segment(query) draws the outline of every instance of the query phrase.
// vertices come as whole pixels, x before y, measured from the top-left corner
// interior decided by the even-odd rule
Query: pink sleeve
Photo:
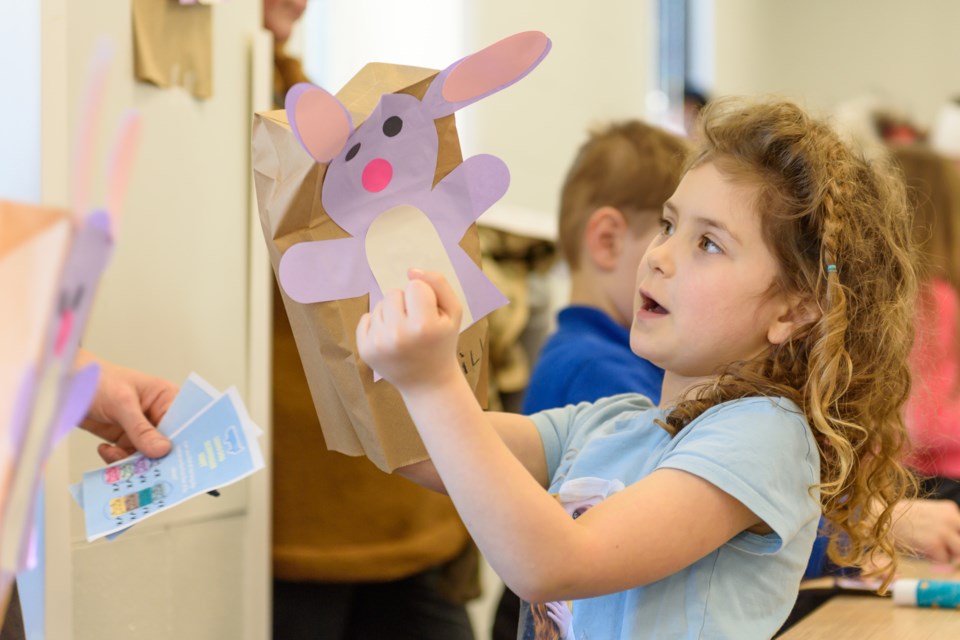
[[[913,387],[907,410],[907,424],[915,450],[909,462],[923,473],[960,477],[960,391],[956,336],[956,326],[958,310],[958,294],[949,283],[935,279],[930,286],[927,304],[921,303],[916,322],[916,341],[911,356]]]

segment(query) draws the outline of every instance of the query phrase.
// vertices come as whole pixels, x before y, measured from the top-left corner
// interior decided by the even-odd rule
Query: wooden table
[[[836,596],[797,623],[779,638],[786,640],[864,640],[879,639],[902,640],[942,640],[960,639],[960,610],[948,610],[895,606],[891,598],[860,596]],[[934,571],[928,563],[904,560],[898,572],[903,577],[928,578],[932,580],[960,580],[960,569],[947,573]]]

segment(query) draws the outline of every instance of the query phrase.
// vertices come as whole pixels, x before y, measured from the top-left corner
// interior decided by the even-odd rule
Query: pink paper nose
[[[369,162],[364,169],[362,175],[362,184],[365,189],[371,192],[378,192],[387,187],[392,177],[392,167],[389,162],[381,158],[377,158]]]
[[[58,333],[54,348],[54,354],[58,357],[62,354],[72,330],[73,319],[73,312],[69,310],[64,312],[60,322]]]

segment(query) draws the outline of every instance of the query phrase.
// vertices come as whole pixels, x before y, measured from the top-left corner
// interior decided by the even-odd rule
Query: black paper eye
[[[360,149],[361,145],[360,143],[357,143],[349,150],[345,157],[345,161],[350,161],[356,156]]]
[[[385,135],[389,137],[393,137],[400,133],[403,124],[402,119],[396,116],[392,116],[385,121],[382,128]]]
[[[69,294],[65,291],[61,291],[59,306],[59,312],[62,314],[69,310],[75,310],[79,307],[84,295],[84,289],[83,285],[79,285],[77,289],[73,293],[73,299],[69,300]]]

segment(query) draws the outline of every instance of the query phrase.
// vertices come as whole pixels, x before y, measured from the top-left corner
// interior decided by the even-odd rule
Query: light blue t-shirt
[[[616,489],[637,482],[659,468],[679,469],[702,478],[739,500],[774,531],[766,535],[743,532],[697,562],[660,581],[623,592],[572,602],[573,628],[576,640],[706,638],[770,638],[786,619],[794,603],[815,537],[820,513],[818,493],[810,488],[819,482],[819,454],[810,428],[800,409],[787,399],[745,398],[711,407],[673,438],[653,421],[665,416],[644,397],[626,393],[591,403],[550,410],[532,416],[544,444],[551,483],[549,490],[562,500],[579,500],[599,486],[602,499],[604,487]],[[521,618],[520,638],[532,637]],[[682,531],[663,531],[666,536],[684,535]]]

